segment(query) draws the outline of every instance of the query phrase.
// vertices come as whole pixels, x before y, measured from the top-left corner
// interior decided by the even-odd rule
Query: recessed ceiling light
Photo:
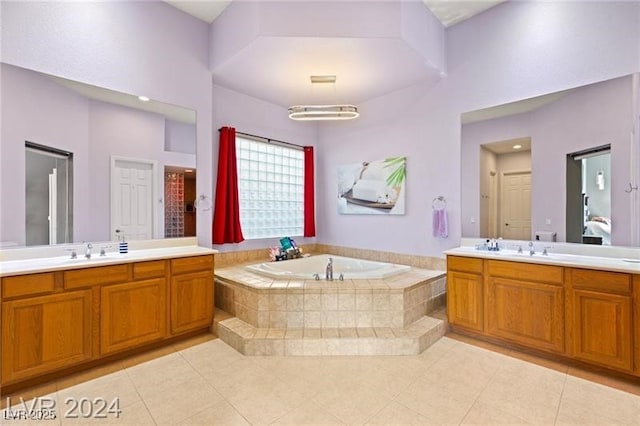
[[[142,96],[138,96],[138,99],[143,102],[147,102],[151,99],[149,97],[141,95]]]
[[[522,148],[522,145],[518,144],[517,144],[513,146],[514,147],[512,148],[517,150]]]

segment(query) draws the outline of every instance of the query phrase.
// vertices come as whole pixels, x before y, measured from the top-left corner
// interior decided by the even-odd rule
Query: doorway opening
[[[604,145],[573,153],[567,154],[566,209],[566,224],[567,242],[603,245],[611,245],[611,188],[610,184],[611,164],[610,145]]]
[[[190,237],[196,235],[196,215],[194,204],[196,197],[196,174],[194,169],[181,167],[165,166],[164,181],[164,190],[165,210],[164,214],[165,226],[165,238],[180,237]]]
[[[479,178],[480,192],[480,235],[487,238],[521,239],[526,240],[531,239],[531,138],[526,137],[483,144],[480,148],[480,174]]]
[[[72,168],[74,155],[70,152],[26,141],[25,146],[25,196],[26,246],[70,243],[73,239],[73,189]]]

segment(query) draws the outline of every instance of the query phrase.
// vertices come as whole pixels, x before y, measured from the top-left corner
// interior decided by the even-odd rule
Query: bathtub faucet
[[[326,269],[325,279],[331,281],[333,281],[333,261],[331,257],[330,257],[327,264]]]

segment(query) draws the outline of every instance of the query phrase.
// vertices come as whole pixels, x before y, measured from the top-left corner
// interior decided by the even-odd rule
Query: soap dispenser
[[[125,241],[125,236],[124,234],[121,230],[117,229],[116,230],[117,237],[119,241],[119,253],[122,254],[127,254],[128,252],[128,242]]]

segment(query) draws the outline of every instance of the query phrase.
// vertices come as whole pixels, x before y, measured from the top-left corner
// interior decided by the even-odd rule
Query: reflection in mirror
[[[194,205],[196,198],[196,193],[195,170],[187,168],[183,168],[171,166],[165,166],[164,181],[165,215],[165,237],[187,237],[196,235],[196,218]]]
[[[509,239],[544,240],[610,244],[622,246],[636,245],[629,232],[633,223],[640,221],[633,209],[635,201],[625,189],[638,173],[637,164],[631,161],[634,145],[629,143],[634,128],[633,113],[634,104],[639,102],[634,87],[634,76],[625,76],[590,85],[463,114],[461,134],[461,191],[462,236],[472,238],[504,237]],[[580,176],[576,181],[578,205],[578,215],[568,201],[567,179],[571,172],[567,168],[567,156],[603,146],[609,146],[611,151],[596,162],[595,158],[579,165]],[[518,151],[512,148],[517,145],[522,145]]]
[[[480,233],[490,238],[519,239],[529,239],[531,234],[531,143],[529,138],[512,139],[480,145]]]
[[[63,151],[29,142],[25,142],[25,189],[26,211],[26,246],[67,243],[72,241],[72,196],[73,192],[72,167],[73,153]]]
[[[567,155],[567,197],[566,228],[567,242],[603,245],[611,245],[611,194],[609,180],[611,173],[611,164],[610,145],[605,145]]]
[[[137,96],[88,85],[1,63],[1,106],[2,111],[0,196],[5,200],[0,207],[0,246],[4,248],[32,244],[117,240],[114,229],[119,229],[118,225],[129,225],[132,230],[124,235],[127,240],[142,238],[163,238],[167,236],[188,236],[187,229],[165,232],[165,167],[195,170],[196,138],[195,111],[155,101],[143,102]],[[26,142],[73,154],[72,172],[73,184],[69,199],[73,201],[67,212],[56,209],[58,226],[56,238],[27,238],[27,215],[33,202],[39,205],[48,205],[49,197],[46,192],[33,197],[27,186],[27,156],[24,149]],[[155,164],[149,186],[143,187],[132,179],[117,199],[122,213],[120,223],[115,222],[113,197],[116,160]],[[196,218],[186,219],[188,206],[196,197],[183,188],[173,194],[172,204],[179,204],[185,222]],[[145,222],[149,229],[145,234],[135,231],[140,222]],[[68,222],[67,238],[62,236],[60,226]],[[147,200],[142,208],[137,204],[140,199]],[[131,178],[139,176],[136,172]]]

